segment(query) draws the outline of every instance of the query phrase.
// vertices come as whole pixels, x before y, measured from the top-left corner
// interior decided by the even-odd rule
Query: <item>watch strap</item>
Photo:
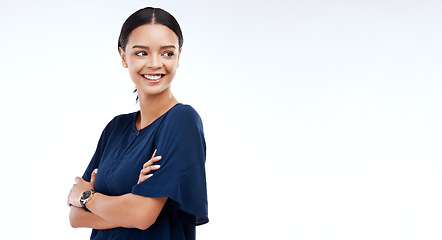
[[[86,204],[82,201],[80,201],[81,205],[83,210],[87,212],[92,212],[84,205]]]

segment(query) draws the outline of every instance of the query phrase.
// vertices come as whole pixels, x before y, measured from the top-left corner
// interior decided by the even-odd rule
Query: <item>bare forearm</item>
[[[154,223],[167,199],[166,197],[156,198],[149,198],[131,194],[127,194],[120,196],[107,196],[99,193],[95,193],[93,199],[85,205],[95,214],[106,221],[123,227],[145,229]]]
[[[113,223],[107,221],[90,212],[87,212],[80,208],[72,206],[70,212],[69,218],[71,226],[75,228],[80,227],[99,229],[103,230],[104,229],[109,229],[119,227],[119,226]]]

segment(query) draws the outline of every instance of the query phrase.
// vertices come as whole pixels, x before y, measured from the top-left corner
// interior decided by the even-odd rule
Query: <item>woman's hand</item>
[[[69,206],[82,207],[80,203],[80,199],[83,192],[87,190],[92,189],[94,190],[95,178],[97,173],[97,169],[96,169],[92,172],[91,177],[91,181],[89,182],[85,181],[83,178],[77,177],[75,178],[75,182],[76,182],[71,189],[68,198],[68,204]]]
[[[146,162],[143,166],[143,168],[140,172],[138,183],[140,183],[149,178],[154,174],[147,174],[150,172],[154,170],[158,170],[160,167],[160,165],[152,165],[156,162],[160,160],[161,160],[161,156],[157,156],[155,157],[156,150],[155,150],[150,160]]]

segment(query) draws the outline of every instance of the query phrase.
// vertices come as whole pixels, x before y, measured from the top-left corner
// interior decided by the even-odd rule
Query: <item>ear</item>
[[[123,67],[127,68],[128,67],[126,55],[124,50],[120,47],[119,48],[119,52],[120,56],[122,59],[122,61]]]
[[[179,62],[182,50],[182,46],[179,50],[177,62],[177,67],[179,67]]]

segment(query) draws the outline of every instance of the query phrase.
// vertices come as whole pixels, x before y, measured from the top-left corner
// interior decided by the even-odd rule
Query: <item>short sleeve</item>
[[[170,112],[159,128],[155,138],[155,142],[154,147],[158,150],[156,156],[162,156],[162,159],[157,163],[161,165],[161,168],[153,173],[153,176],[141,183],[134,186],[132,190],[133,194],[149,197],[168,197],[172,205],[173,209],[174,219],[188,225],[200,225],[208,222],[208,212],[205,168],[206,148],[202,123],[198,114],[194,109],[187,105],[182,106]]]
[[[97,146],[96,150],[82,177],[85,181],[90,181],[92,171],[96,168],[98,168],[101,158],[103,152],[106,145],[109,130],[113,124],[113,123],[117,117],[116,117],[106,125],[106,126],[102,132],[99,140]]]

